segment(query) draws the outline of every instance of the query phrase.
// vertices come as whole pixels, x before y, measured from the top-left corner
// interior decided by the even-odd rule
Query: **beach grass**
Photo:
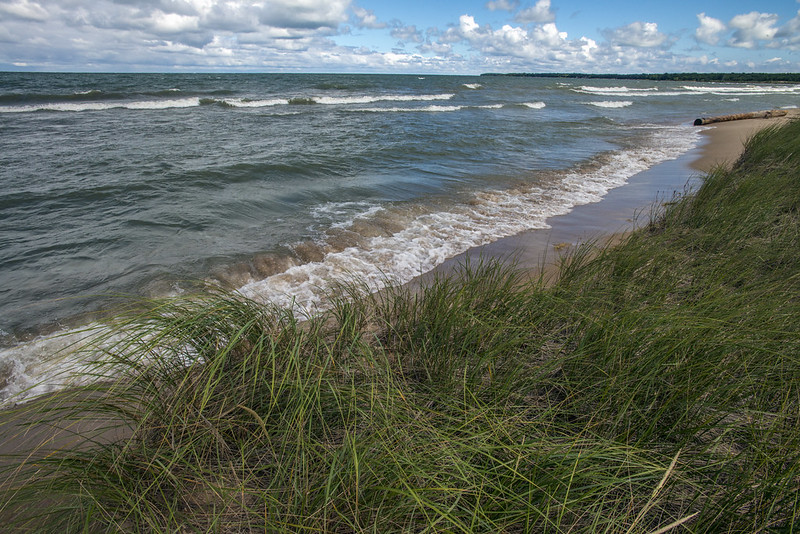
[[[735,166],[708,173],[697,190],[679,195],[653,212],[648,222],[608,247],[589,243],[563,257],[554,283],[492,258],[464,264],[452,274],[438,276],[418,290],[402,285],[372,295],[356,280],[331,292],[329,312],[306,318],[216,289],[188,297],[151,301],[117,317],[113,334],[99,334],[85,356],[94,361],[91,384],[20,406],[26,416],[3,419],[28,428],[80,428],[71,447],[48,446],[5,461],[1,516],[11,531],[50,532],[796,532],[800,521],[800,120],[756,134]]]

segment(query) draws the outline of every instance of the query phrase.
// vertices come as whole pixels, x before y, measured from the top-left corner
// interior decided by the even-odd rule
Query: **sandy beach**
[[[707,172],[720,165],[726,166],[734,164],[743,151],[745,142],[760,129],[770,126],[775,126],[800,117],[800,110],[793,109],[784,117],[769,119],[751,119],[717,123],[709,126],[701,126],[703,135],[708,139],[699,149],[699,153],[695,155],[690,164],[693,169],[703,172]]]
[[[570,213],[548,219],[551,228],[520,233],[481,247],[474,248],[449,260],[432,272],[447,272],[467,258],[474,260],[484,257],[512,259],[522,267],[537,271],[551,269],[561,254],[578,244],[594,240],[603,241],[633,228],[638,221],[646,222],[654,203],[668,201],[675,192],[681,193],[687,188],[691,188],[701,176],[718,166],[730,166],[739,158],[748,139],[762,128],[779,124],[800,117],[800,110],[791,110],[786,117],[771,119],[750,119],[716,123],[708,126],[699,126],[704,139],[698,147],[675,160],[667,161],[634,176],[624,186],[611,190],[600,202],[577,206]]]

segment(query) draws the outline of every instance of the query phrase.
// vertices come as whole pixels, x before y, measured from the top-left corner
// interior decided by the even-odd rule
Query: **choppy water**
[[[113,294],[157,295],[178,292],[194,279],[218,280],[253,297],[313,308],[331,281],[355,275],[376,285],[386,277],[404,282],[468,248],[528,229],[545,227],[547,217],[569,211],[575,205],[595,201],[634,174],[690,150],[699,138],[690,121],[699,116],[797,105],[800,85],[767,86],[494,77],[347,75],[269,75],[38,74],[0,73],[0,344],[0,398],[40,377],[39,367],[53,348],[45,343],[19,344],[41,334],[80,322],[90,313],[107,308]]]

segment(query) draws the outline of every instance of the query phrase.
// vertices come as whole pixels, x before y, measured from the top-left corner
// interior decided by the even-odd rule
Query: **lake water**
[[[547,218],[599,199],[637,173],[685,153],[699,143],[698,129],[690,125],[696,117],[798,105],[800,86],[679,83],[638,81],[457,76],[226,74],[64,74],[0,73],[0,400],[39,380],[42,364],[55,349],[39,337],[77,325],[115,304],[112,295],[177,295],[198,280],[212,280],[252,297],[314,311],[333,282],[355,276],[377,288],[386,278],[403,283],[467,249],[524,231],[547,226]]]

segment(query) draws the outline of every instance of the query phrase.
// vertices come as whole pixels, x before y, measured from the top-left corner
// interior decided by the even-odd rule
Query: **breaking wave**
[[[359,105],[382,102],[422,102],[448,100],[454,97],[454,93],[412,95],[401,94],[345,96],[341,97],[319,96],[302,96],[287,98],[224,98],[194,97],[151,100],[119,101],[97,100],[97,96],[100,92],[91,91],[78,95],[84,98],[89,97],[91,101],[75,102],[71,101],[61,102],[41,102],[30,104],[0,106],[0,113],[27,113],[41,111],[64,112],[101,111],[119,108],[133,110],[156,110],[193,107],[204,105],[218,105],[235,108],[255,108],[288,105]],[[176,88],[166,93],[180,92]]]
[[[587,102],[587,104],[592,105],[597,107],[613,109],[616,108],[622,108],[627,107],[632,105],[634,103],[631,101],[600,101],[596,102]]]

